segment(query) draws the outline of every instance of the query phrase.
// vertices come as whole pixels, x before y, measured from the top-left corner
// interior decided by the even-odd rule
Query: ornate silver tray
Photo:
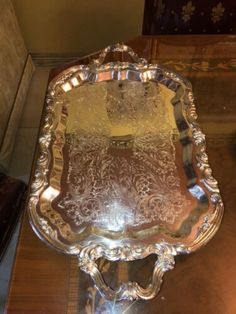
[[[41,132],[28,205],[28,211],[31,224],[38,236],[59,251],[78,256],[80,268],[91,276],[102,295],[109,299],[151,299],[158,293],[164,273],[174,267],[174,256],[178,254],[189,253],[199,248],[212,238],[219,226],[223,212],[223,206],[216,180],[213,178],[205,148],[205,138],[196,121],[196,114],[190,82],[183,77],[156,64],[148,64],[146,60],[140,58],[127,46],[118,44],[106,48],[92,64],[73,66],[61,73],[50,83],[47,97],[45,119],[41,127]],[[151,254],[156,254],[157,258],[150,283],[145,289],[135,282],[124,283],[114,290],[107,286],[95,261],[102,257],[112,261],[130,261],[144,258]],[[108,53],[117,52],[128,53],[134,62],[113,62],[103,64]]]

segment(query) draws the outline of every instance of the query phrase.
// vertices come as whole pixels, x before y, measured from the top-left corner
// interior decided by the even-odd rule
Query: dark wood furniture
[[[0,263],[4,255],[5,251],[13,233],[17,222],[19,217],[22,212],[23,207],[26,194],[26,184],[20,180],[10,177],[0,172]]]
[[[107,302],[102,299],[88,276],[78,270],[76,258],[60,254],[49,248],[37,238],[30,227],[26,215],[23,220],[11,282],[6,313],[118,313],[205,314],[229,314],[236,313],[236,250],[236,213],[235,209],[236,201],[236,105],[235,101],[236,97],[235,81],[236,77],[236,36],[161,36],[159,37],[141,37],[127,43],[141,56],[147,58],[151,62],[159,62],[182,73],[192,82],[201,126],[207,136],[208,154],[215,176],[218,180],[225,206],[225,213],[222,225],[214,238],[203,248],[193,255],[177,257],[175,269],[169,272],[165,276],[161,292],[158,297],[150,301],[122,302]],[[151,272],[154,261],[151,257],[145,260],[129,263],[111,263],[101,260],[100,267],[106,279],[111,285],[115,285],[117,281],[137,280],[142,284],[146,283]],[[78,61],[78,63],[88,62],[88,57]],[[55,76],[61,69],[52,72],[51,77]]]

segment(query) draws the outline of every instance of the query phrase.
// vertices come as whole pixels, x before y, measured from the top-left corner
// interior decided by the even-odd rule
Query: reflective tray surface
[[[32,227],[39,237],[56,249],[65,253],[77,255],[80,268],[92,276],[97,288],[107,299],[151,299],[158,293],[164,272],[174,267],[174,255],[194,251],[206,243],[217,232],[223,213],[223,206],[216,181],[212,176],[205,149],[205,138],[196,121],[196,113],[190,84],[185,78],[156,64],[148,64],[145,60],[138,57],[128,46],[118,45],[107,47],[93,64],[74,66],[64,71],[50,83],[47,100],[47,107],[39,141],[38,157],[28,204],[28,211]],[[102,256],[112,261],[126,261],[144,258],[155,253],[157,257],[151,281],[146,289],[133,282],[124,283],[115,290],[107,287],[95,262]],[[129,53],[134,62],[118,62],[102,63],[109,52]]]

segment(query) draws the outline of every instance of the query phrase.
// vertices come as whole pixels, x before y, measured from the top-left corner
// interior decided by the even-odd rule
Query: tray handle
[[[108,250],[100,246],[91,246],[83,248],[78,256],[79,262],[79,266],[83,271],[91,276],[97,289],[98,289],[102,296],[109,300],[115,301],[126,300],[132,301],[138,299],[148,300],[154,298],[159,292],[163,279],[162,279],[165,272],[173,268],[175,263],[174,260],[174,256],[176,253],[173,248],[167,245],[160,244],[153,246],[146,249],[122,247]],[[120,285],[117,289],[114,290],[106,284],[96,262],[97,259],[102,258],[112,261],[129,261],[144,258],[151,254],[156,254],[157,257],[150,282],[146,288],[141,287],[138,283],[129,281]]]
[[[101,52],[98,58],[93,60],[93,64],[97,66],[101,66],[103,63],[108,53],[112,53],[117,52],[126,53],[130,56],[134,63],[138,63],[143,65],[147,64],[147,60],[143,58],[140,58],[133,50],[133,49],[126,45],[117,43],[118,44],[108,46],[103,50]]]

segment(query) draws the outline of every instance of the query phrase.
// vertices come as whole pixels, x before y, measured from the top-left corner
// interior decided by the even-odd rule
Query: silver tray
[[[150,299],[157,295],[161,285],[163,274],[174,267],[174,255],[193,252],[211,239],[219,227],[223,212],[223,206],[216,180],[213,178],[205,148],[205,138],[196,121],[197,116],[193,100],[191,85],[185,78],[156,64],[148,64],[146,60],[140,58],[127,46],[118,44],[106,48],[95,61],[88,65],[73,66],[59,74],[50,84],[47,97],[45,118],[42,124],[28,204],[28,213],[32,227],[38,236],[59,251],[78,256],[80,268],[91,276],[102,295],[110,300],[133,299]],[[155,253],[157,257],[150,283],[145,289],[136,282],[123,283],[115,290],[107,286],[98,268],[96,261],[100,258],[105,258],[111,261],[131,261],[144,258]],[[120,52],[129,54],[133,62],[116,62],[104,63],[107,53]]]

